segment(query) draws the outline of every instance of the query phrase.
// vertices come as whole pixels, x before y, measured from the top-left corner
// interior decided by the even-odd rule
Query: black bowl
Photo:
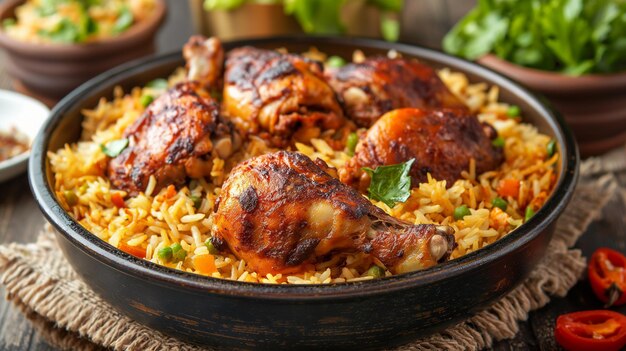
[[[122,86],[125,90],[142,85],[155,78],[166,76],[183,63],[180,52],[158,56],[125,65],[97,77],[80,87],[58,104],[34,143],[30,158],[29,177],[32,190],[44,214],[57,230],[58,241],[66,257],[83,280],[109,303],[139,322],[186,341],[210,345],[244,348],[295,348],[360,349],[401,344],[459,321],[486,307],[518,285],[541,259],[552,236],[555,222],[571,197],[577,179],[578,153],[571,133],[561,118],[536,97],[512,81],[483,67],[437,52],[413,46],[366,39],[309,37],[305,38],[273,38],[225,43],[227,49],[245,45],[269,48],[284,47],[293,52],[303,52],[314,46],[324,52],[349,58],[356,48],[368,55],[385,53],[392,48],[407,57],[415,57],[436,67],[446,67],[466,73],[472,81],[481,81],[499,86],[503,100],[521,107],[525,119],[556,140],[562,155],[556,188],[546,203],[532,219],[496,243],[456,260],[425,270],[372,281],[330,285],[296,286],[250,284],[204,277],[167,268],[133,257],[111,246],[90,233],[65,212],[55,197],[52,187],[53,178],[46,154],[78,139],[80,131],[81,109],[95,106],[101,97],[112,98],[114,86]]]

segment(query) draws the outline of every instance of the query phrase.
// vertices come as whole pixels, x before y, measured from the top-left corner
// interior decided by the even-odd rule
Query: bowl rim
[[[596,91],[595,95],[626,88],[626,71],[603,74],[587,74],[579,76],[570,76],[559,72],[542,70],[534,68],[522,66],[503,59],[494,54],[487,54],[477,59],[478,63],[496,71],[501,72],[529,86],[542,92],[557,94],[586,94]]]
[[[51,43],[35,43],[27,41],[22,41],[9,36],[1,27],[0,30],[0,46],[5,48],[6,50],[29,56],[40,56],[44,52],[46,57],[58,57],[71,59],[90,57],[103,54],[110,55],[111,47],[116,46],[124,48],[134,45],[145,37],[154,33],[164,20],[167,11],[167,7],[164,0],[155,0],[155,6],[154,13],[147,18],[135,24],[128,30],[117,36],[86,43],[61,44]],[[3,3],[0,3],[0,18],[4,17],[7,11],[10,11],[27,0],[7,0]]]
[[[329,44],[361,47],[367,49],[395,50],[436,62],[492,81],[499,86],[505,86],[514,94],[526,100],[546,121],[554,131],[562,156],[560,162],[561,174],[553,192],[544,205],[530,220],[493,244],[459,258],[428,269],[374,280],[325,285],[277,285],[241,282],[203,276],[168,268],[130,255],[110,245],[85,229],[67,213],[56,200],[54,192],[46,180],[47,148],[52,132],[63,118],[66,111],[89,95],[92,90],[118,79],[126,79],[137,73],[180,61],[182,57],[180,51],[138,60],[117,67],[90,80],[64,98],[53,110],[50,117],[34,142],[29,162],[29,181],[31,189],[43,214],[58,231],[75,246],[99,262],[123,273],[171,289],[181,289],[198,294],[210,293],[243,299],[260,299],[272,301],[326,301],[330,299],[345,299],[375,295],[427,285],[439,280],[448,279],[479,268],[503,257],[528,243],[551,225],[563,211],[571,197],[578,177],[579,154],[573,135],[560,115],[550,108],[543,99],[506,77],[480,65],[433,50],[407,44],[391,43],[369,38],[279,36],[257,39],[247,39],[225,42],[224,46],[227,50],[238,46],[283,43]]]

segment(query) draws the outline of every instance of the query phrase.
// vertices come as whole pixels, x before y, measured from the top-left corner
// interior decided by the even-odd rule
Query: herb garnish
[[[103,145],[101,145],[101,149],[107,156],[112,157],[116,157],[127,147],[129,143],[129,139],[123,138],[125,139],[114,140],[107,143]]]
[[[394,165],[384,166],[380,166],[375,169],[367,168],[362,168],[371,176],[371,181],[368,190],[368,197],[373,200],[381,201],[390,207],[394,207],[397,202],[404,202],[409,198],[411,187],[411,179],[409,172],[415,159],[412,159],[406,162]]]

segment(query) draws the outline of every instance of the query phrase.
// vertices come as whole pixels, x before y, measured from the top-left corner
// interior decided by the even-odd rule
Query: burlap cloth
[[[137,323],[117,311],[100,298],[81,281],[61,254],[50,228],[44,228],[37,243],[0,245],[0,262],[1,282],[6,288],[7,298],[16,303],[50,343],[64,349],[82,349],[89,350],[103,347],[121,350],[201,350],[201,348],[176,340]],[[565,296],[570,288],[577,282],[585,268],[586,262],[579,249],[571,248],[590,223],[601,215],[603,206],[614,196],[621,193],[614,172],[626,171],[626,148],[621,148],[601,158],[586,160],[582,166],[582,177],[569,206],[558,221],[555,234],[544,258],[526,280],[509,294],[488,308],[467,320],[447,330],[404,346],[399,350],[429,350],[433,349],[474,350],[490,347],[495,341],[514,337],[518,330],[518,321],[526,319],[529,312],[547,304],[553,296]]]

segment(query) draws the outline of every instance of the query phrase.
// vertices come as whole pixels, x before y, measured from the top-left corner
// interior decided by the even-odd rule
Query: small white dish
[[[27,136],[31,144],[44,122],[50,116],[50,110],[42,103],[34,99],[15,92],[4,90],[0,90],[0,130],[7,131],[14,127],[20,132]],[[27,169],[28,159],[30,150],[19,155],[0,162],[0,182],[3,182],[16,176],[22,173]]]

